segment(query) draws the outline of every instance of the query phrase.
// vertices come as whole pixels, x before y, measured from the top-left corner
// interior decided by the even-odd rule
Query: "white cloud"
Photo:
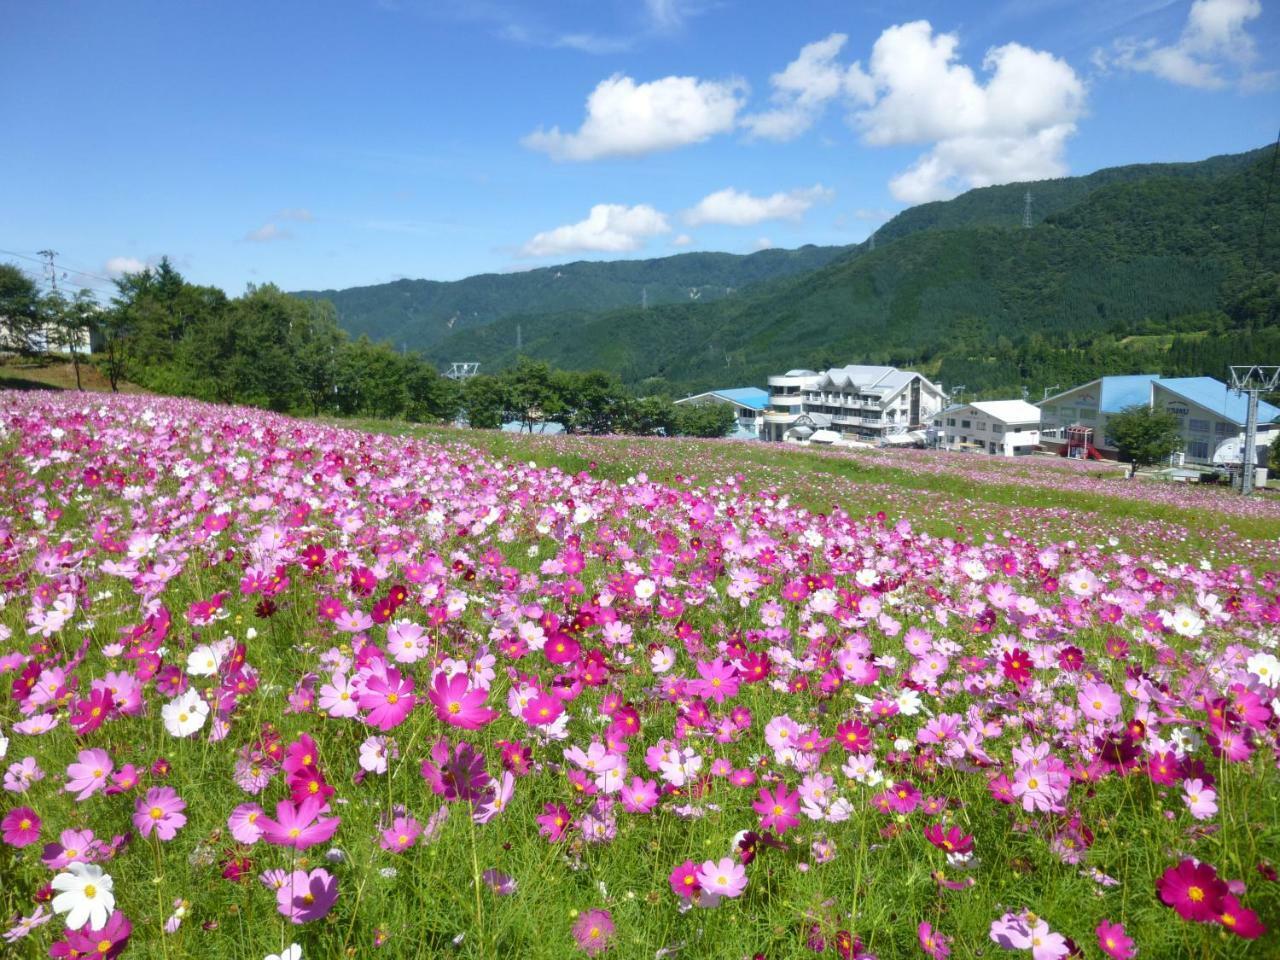
[[[760,251],[770,249],[774,246],[773,242],[767,237],[759,237],[755,242],[753,248],[756,251]]]
[[[277,212],[276,219],[289,221],[302,222],[311,222],[315,220],[314,216],[310,210],[306,208],[287,208]]]
[[[747,226],[770,220],[799,220],[809,208],[818,202],[828,202],[834,195],[834,191],[819,184],[809,188],[800,188],[785,192],[779,192],[766,197],[757,197],[730,187],[710,194],[682,215],[687,225],[720,224],[734,226]]]
[[[808,130],[829,101],[844,96],[859,102],[871,102],[875,95],[874,86],[857,61],[846,68],[835,61],[847,41],[847,34],[833,33],[825,39],[808,44],[802,48],[798,57],[783,70],[771,77],[775,107],[767,111],[744,116],[743,123],[755,137],[783,141],[792,139]]]
[[[690,245],[693,241],[693,237],[688,234],[682,233],[675,237],[670,241],[673,246],[682,247]]]
[[[689,145],[733,129],[742,101],[739,95],[746,89],[740,80],[706,81],[691,77],[670,76],[647,83],[636,83],[632,78],[617,74],[599,83],[587,99],[587,115],[577,133],[564,133],[557,127],[534,131],[521,142],[531,149],[546,152],[555,159],[580,161],[612,156],[637,155]]]
[[[747,116],[743,122],[757,136],[784,140],[804,132],[832,101],[844,104],[864,143],[873,146],[928,145],[928,151],[889,183],[894,197],[909,204],[948,197],[968,188],[1015,180],[1048,178],[1065,174],[1064,148],[1085,108],[1085,86],[1071,67],[1051,54],[1014,43],[988,49],[982,64],[985,82],[959,60],[957,35],[935,32],[924,20],[888,27],[875,42],[865,68],[856,61],[844,67],[837,59],[848,38],[838,33],[803,48],[798,58],[771,79],[776,107],[769,112]]]
[[[148,268],[150,264],[135,257],[117,256],[108,259],[104,265],[104,272],[109,276],[114,278],[127,273],[138,273]]]
[[[541,257],[581,251],[610,252],[626,252],[639,249],[648,237],[671,231],[666,215],[647,205],[626,206],[618,204],[597,204],[592,207],[587,219],[537,234],[521,247],[520,254],[527,257]]]
[[[292,235],[288,231],[281,228],[274,222],[267,222],[260,227],[247,233],[243,239],[253,242],[269,242],[288,238]]]
[[[1255,42],[1246,29],[1246,24],[1262,15],[1262,0],[1194,0],[1178,40],[1172,45],[1162,45],[1153,39],[1137,40],[1128,38],[1117,41],[1111,57],[1100,51],[1095,51],[1095,63],[1151,74],[1176,84],[1204,89],[1222,89],[1230,84],[1223,74],[1224,68],[1234,68],[1240,88],[1247,91],[1261,89],[1274,83],[1276,73],[1254,71],[1258,55]]]

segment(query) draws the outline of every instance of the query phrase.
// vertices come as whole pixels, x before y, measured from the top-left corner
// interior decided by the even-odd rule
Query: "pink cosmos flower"
[[[1130,960],[1137,955],[1133,948],[1134,942],[1126,933],[1123,924],[1111,922],[1105,919],[1098,924],[1096,931],[1099,948],[1112,960]]]
[[[397,726],[405,720],[415,704],[414,683],[412,676],[402,677],[398,670],[388,669],[385,676],[376,672],[367,682],[359,700],[359,708],[370,711],[366,722],[381,730],[389,730]]]
[[[737,695],[739,684],[734,666],[718,657],[710,662],[696,661],[696,667],[701,678],[696,685],[696,693],[713,700],[718,704]]]
[[[553,843],[560,840],[572,825],[572,819],[567,807],[562,804],[548,803],[544,806],[544,812],[536,818],[540,833]]]
[[[237,842],[251,846],[256,843],[262,836],[261,819],[265,815],[263,810],[257,803],[247,802],[239,805],[233,810],[228,819],[228,828]]]
[[[113,763],[109,755],[105,750],[95,748],[80,751],[76,761],[68,765],[67,772],[68,781],[64,788],[67,792],[76,793],[75,799],[82,802],[106,786],[113,769]]]
[[[1231,933],[1244,939],[1256,939],[1266,932],[1266,928],[1261,922],[1256,913],[1243,907],[1233,894],[1225,894],[1216,919],[1218,923]]]
[[[1121,698],[1107,683],[1093,682],[1086,682],[1077,693],[1077,702],[1086,717],[1099,722],[1109,723],[1121,714]]]
[[[257,821],[263,838],[272,844],[303,849],[328,841],[335,834],[341,819],[336,817],[318,819],[328,804],[315,797],[308,796],[296,805],[287,799],[277,803],[275,820],[263,814]]]
[[[468,676],[464,673],[448,677],[442,671],[436,674],[428,698],[435,706],[437,716],[447,724],[465,729],[478,729],[493,721],[498,715],[497,711],[485,707],[488,692],[483,689],[471,689]]]
[[[28,846],[39,839],[41,820],[34,810],[28,807],[20,807],[10,810],[0,821],[0,829],[5,843],[17,848]]]
[[[411,848],[416,842],[421,832],[421,826],[417,820],[410,816],[395,817],[390,827],[382,831],[380,839],[380,846],[385,850],[396,852],[402,852]]]
[[[173,788],[168,787],[150,788],[144,797],[137,800],[132,820],[134,825],[143,837],[148,837],[154,832],[160,841],[171,841],[176,833],[188,820],[182,812],[186,807],[186,803],[181,799]]]
[[[924,829],[924,835],[931,844],[949,854],[957,853],[964,854],[972,851],[974,843],[974,836],[965,834],[957,825],[944,830],[942,824],[932,824]]]
[[[322,918],[328,914],[338,897],[338,881],[326,869],[318,868],[306,873],[295,869],[277,889],[277,904],[279,912],[295,924],[301,924]]]
[[[918,926],[917,932],[921,947],[925,954],[935,960],[945,960],[950,954],[950,938],[934,930],[928,922],[921,922]]]
[[[589,910],[580,915],[573,928],[573,936],[579,947],[589,956],[594,956],[608,948],[612,940],[615,929],[610,912],[606,910]]]
[[[657,804],[659,797],[656,781],[635,776],[629,784],[624,784],[620,790],[621,801],[625,810],[630,813],[646,814],[651,812]]]
[[[710,860],[704,862],[697,874],[697,881],[703,891],[716,897],[736,898],[744,891],[747,885],[746,869],[734,857],[725,857],[718,861]]]
[[[545,726],[554,723],[564,711],[562,701],[556,696],[545,693],[540,693],[532,698],[522,711],[521,716],[529,724],[535,726]]]
[[[778,783],[772,792],[766,787],[762,787],[759,792],[759,799],[753,804],[753,808],[761,817],[761,825],[763,829],[776,831],[780,836],[799,823],[798,813],[800,805],[798,793],[790,793],[784,783]]]

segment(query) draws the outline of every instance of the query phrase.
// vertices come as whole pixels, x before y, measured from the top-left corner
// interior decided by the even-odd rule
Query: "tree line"
[[[116,391],[126,382],[157,392],[291,413],[449,422],[461,420],[476,428],[496,428],[511,421],[530,431],[546,422],[558,422],[567,432],[720,437],[732,431],[736,419],[731,405],[678,406],[667,396],[635,396],[615,375],[602,371],[568,371],[522,357],[508,370],[459,382],[444,377],[423,356],[363,337],[352,338],[338,325],[336,311],[328,301],[292,297],[273,285],[251,285],[240,297],[229,297],[219,288],[188,283],[166,257],[155,266],[119,277],[111,304],[102,306],[87,289],[71,297],[51,292],[42,295],[33,280],[14,264],[0,264],[0,351],[33,357],[56,352],[69,354],[80,386],[81,342],[93,341],[93,361]]]

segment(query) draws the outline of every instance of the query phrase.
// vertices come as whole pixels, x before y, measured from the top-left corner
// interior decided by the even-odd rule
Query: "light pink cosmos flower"
[[[718,861],[710,860],[704,862],[697,873],[697,880],[703,891],[716,897],[736,898],[745,890],[748,881],[745,868],[733,857],[725,857]]]
[[[108,753],[99,748],[80,750],[77,761],[71,763],[67,769],[68,781],[64,788],[67,792],[76,793],[76,800],[82,802],[106,786],[113,768],[113,763]]]
[[[134,825],[143,837],[148,837],[154,832],[160,841],[171,841],[178,831],[188,820],[182,812],[186,807],[186,803],[181,799],[173,788],[167,787],[150,788],[144,797],[138,799],[132,819]]]
[[[336,672],[331,675],[330,681],[322,685],[319,690],[318,707],[334,718],[348,718],[356,716],[358,712],[357,696],[352,683],[344,673]]]
[[[1088,682],[1083,685],[1077,694],[1077,701],[1082,712],[1092,720],[1109,723],[1121,714],[1121,698],[1108,684],[1099,682]]]
[[[437,716],[447,724],[464,729],[478,729],[488,724],[498,716],[497,711],[485,707],[487,692],[482,689],[471,689],[467,674],[463,673],[448,678],[442,670],[435,675],[428,698],[435,707]]]
[[[1183,799],[1189,811],[1195,819],[1202,820],[1210,819],[1218,813],[1215,790],[1205,785],[1202,779],[1196,778],[1183,781]]]

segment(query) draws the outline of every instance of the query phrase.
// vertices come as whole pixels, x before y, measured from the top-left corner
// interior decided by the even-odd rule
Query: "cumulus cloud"
[[[290,238],[291,234],[274,222],[267,222],[258,228],[247,233],[243,239],[252,242],[268,242]]]
[[[123,256],[108,258],[104,265],[104,272],[109,276],[114,278],[126,274],[138,273],[148,268],[151,264],[135,257]]]
[[[520,254],[527,257],[538,257],[585,251],[600,252],[626,252],[639,249],[647,238],[669,232],[671,228],[666,215],[648,205],[627,206],[618,204],[597,204],[592,207],[586,219],[537,234],[522,246]]]
[[[1204,89],[1222,89],[1229,85],[1223,70],[1234,72],[1240,88],[1247,91],[1261,89],[1274,83],[1276,73],[1255,71],[1258,54],[1254,39],[1247,33],[1246,24],[1262,15],[1262,0],[1194,0],[1189,10],[1187,20],[1176,43],[1164,45],[1153,39],[1127,38],[1117,41],[1111,55],[1095,50],[1095,65],[1149,73],[1176,84]]]
[[[766,111],[745,116],[742,122],[752,135],[759,138],[783,141],[793,139],[809,129],[830,100],[844,96],[863,103],[874,101],[875,92],[873,83],[857,62],[847,66],[840,65],[836,59],[849,38],[844,33],[834,33],[824,39],[805,45],[798,56],[785,69],[771,77],[773,107]]]
[[[748,226],[771,220],[799,220],[816,202],[828,202],[834,195],[834,191],[819,184],[812,187],[795,189],[787,192],[778,192],[766,197],[758,197],[731,187],[709,194],[682,215],[688,225],[718,224],[734,226]]]
[[[670,242],[673,246],[682,247],[690,245],[693,241],[693,237],[685,233],[681,233],[673,238]]]
[[[630,77],[616,74],[598,84],[586,101],[586,117],[577,132],[562,132],[558,127],[532,132],[521,141],[526,147],[546,153],[557,160],[587,161],[612,156],[639,155],[689,145],[734,128],[745,88],[740,80],[714,81],[672,76],[641,84]]]
[[[889,183],[894,197],[909,204],[946,198],[968,188],[1015,180],[1048,178],[1065,174],[1064,150],[1085,107],[1085,85],[1064,60],[1016,43],[990,48],[981,62],[985,80],[959,60],[959,37],[937,32],[924,20],[888,27],[875,42],[865,68],[858,60],[846,66],[837,59],[848,39],[841,33],[805,46],[795,61],[771,79],[775,108],[742,120],[757,138],[788,139],[806,131],[831,102],[844,104],[864,143],[873,146],[928,145],[927,152]]]

